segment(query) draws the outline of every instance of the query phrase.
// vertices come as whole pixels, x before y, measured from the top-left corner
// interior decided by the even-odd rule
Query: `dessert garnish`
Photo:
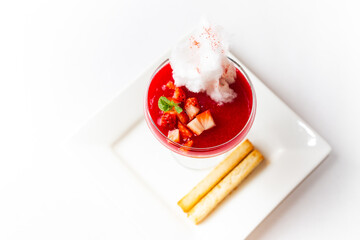
[[[178,103],[175,102],[163,96],[159,98],[158,105],[160,109],[161,110],[165,112],[166,112],[172,109],[173,108],[179,113],[181,113],[183,111],[181,107],[178,106]]]
[[[232,102],[237,95],[230,85],[235,82],[236,74],[236,69],[232,62],[227,58],[228,50],[228,45],[221,27],[220,26],[212,25],[207,21],[203,20],[200,26],[187,38],[179,42],[171,52],[170,63],[173,70],[173,77],[175,81],[175,86],[179,87],[184,86],[193,93],[205,92],[216,102],[220,104]]]
[[[223,179],[205,196],[192,208],[188,214],[188,218],[197,224],[204,220],[226,196],[230,194],[255,168],[262,162],[263,158],[262,154],[257,150],[255,149],[242,161]]]
[[[186,195],[177,203],[183,211],[188,213],[188,218],[197,224],[204,220],[220,202],[238,186],[262,161],[264,159],[261,153],[255,149],[249,140],[246,140],[241,144],[227,157],[220,163],[201,181]]]
[[[249,140],[246,140],[236,148],[221,162],[201,181],[186,195],[178,202],[178,204],[184,212],[189,212],[200,200],[202,198],[222,179],[244,158],[247,154],[251,152],[254,148],[252,144]]]
[[[184,147],[191,147],[193,144],[192,138],[200,135],[204,131],[216,126],[216,125],[210,111],[207,110],[199,114],[200,108],[197,98],[193,97],[187,98],[181,87],[176,87],[170,80],[166,85],[167,88],[174,90],[172,97],[161,96],[158,101],[158,107],[163,113],[160,120],[160,126],[161,126],[169,130],[167,135],[168,139],[176,143],[183,142]],[[185,112],[181,106],[184,106]],[[186,148],[182,149],[186,151]]]

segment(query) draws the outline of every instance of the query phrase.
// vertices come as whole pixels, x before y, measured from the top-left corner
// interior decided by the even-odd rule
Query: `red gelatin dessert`
[[[236,94],[232,102],[220,104],[216,102],[208,95],[204,92],[196,93],[189,91],[185,86],[179,87],[175,85],[173,77],[173,72],[169,61],[164,62],[153,75],[147,91],[147,95],[145,99],[145,115],[147,123],[149,127],[160,142],[168,148],[182,155],[193,157],[212,157],[223,153],[231,149],[241,142],[249,131],[254,119],[256,107],[256,97],[250,81],[244,71],[237,63],[230,59],[234,64],[236,68],[236,75],[235,82],[230,85]]]

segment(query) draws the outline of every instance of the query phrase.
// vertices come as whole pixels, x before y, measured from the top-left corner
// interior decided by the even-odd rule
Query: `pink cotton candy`
[[[170,63],[173,70],[173,77],[177,86],[184,86],[189,90],[196,93],[201,92],[205,92],[215,101],[219,104],[230,102],[236,97],[236,93],[228,86],[235,81],[236,73],[236,69],[232,62],[227,57],[228,49],[228,45],[223,36],[222,30],[219,26],[211,25],[206,21],[203,21],[201,25],[188,37],[176,45],[172,51],[170,59]]]

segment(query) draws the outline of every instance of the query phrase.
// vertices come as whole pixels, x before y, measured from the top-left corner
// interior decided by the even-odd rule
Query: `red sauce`
[[[217,146],[230,140],[236,136],[245,126],[250,116],[252,108],[253,98],[250,86],[243,74],[237,69],[237,75],[235,83],[231,84],[230,87],[237,93],[237,97],[230,103],[219,105],[214,101],[205,93],[194,93],[189,91],[186,87],[182,87],[186,94],[187,98],[192,97],[196,97],[200,105],[200,113],[209,109],[216,125],[216,126],[203,132],[198,136],[194,136],[193,139],[194,143],[192,147],[201,148]],[[158,123],[163,113],[158,106],[158,101],[161,96],[172,97],[173,91],[164,86],[170,81],[174,81],[172,74],[172,69],[169,63],[168,63],[156,73],[150,84],[148,92],[148,107],[151,118],[161,132],[167,137],[168,129],[162,128]]]

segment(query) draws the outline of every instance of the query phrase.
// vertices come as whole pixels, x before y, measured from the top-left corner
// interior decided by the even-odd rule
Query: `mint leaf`
[[[180,113],[184,110],[182,108],[177,105],[175,105],[175,111],[176,109],[177,113]]]
[[[177,113],[181,113],[183,110],[178,104],[170,100],[164,96],[161,96],[158,101],[158,106],[160,110],[165,111],[163,112],[169,111],[174,107],[177,112]]]
[[[171,101],[165,97],[163,96],[159,98],[158,105],[159,109],[165,112],[170,110],[173,106],[171,105]]]
[[[164,101],[169,105],[171,105],[175,102],[173,102],[167,98],[163,96],[161,97],[163,100]]]

